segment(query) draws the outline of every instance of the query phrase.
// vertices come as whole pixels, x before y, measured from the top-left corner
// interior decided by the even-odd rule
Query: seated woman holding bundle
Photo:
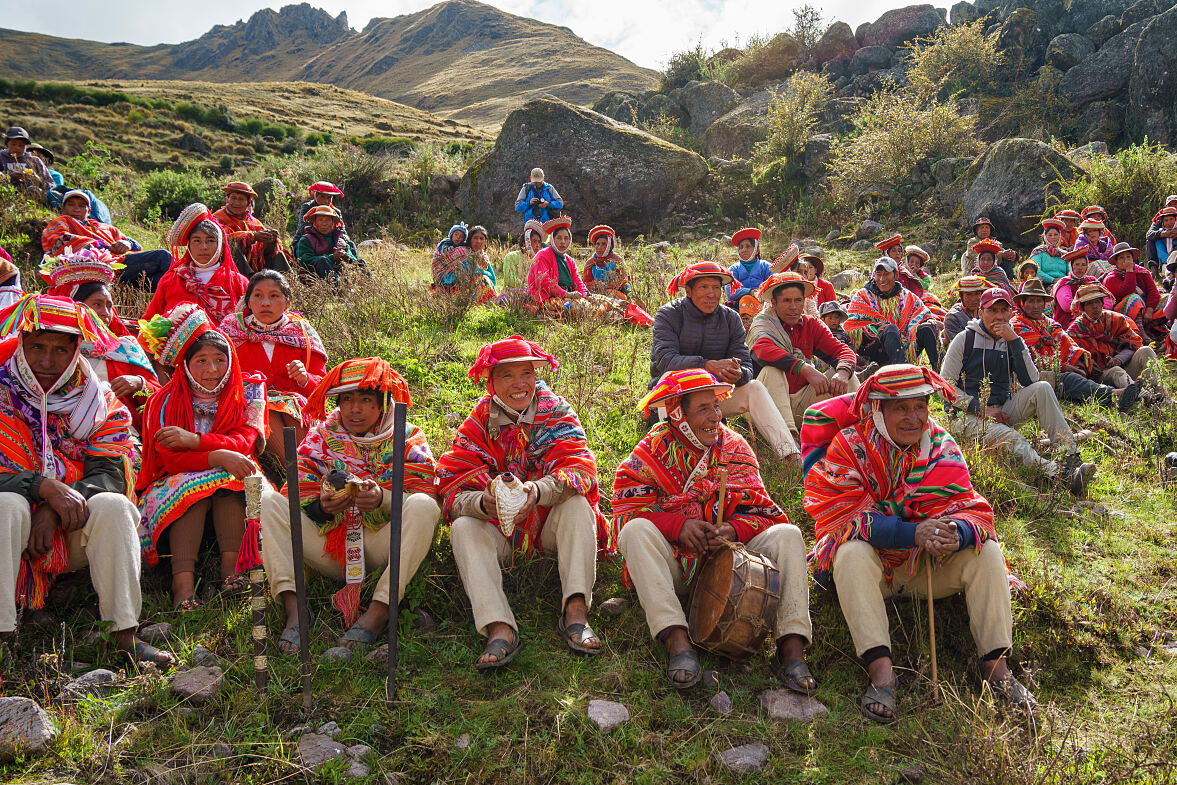
[[[594,251],[584,265],[582,277],[589,292],[628,300],[630,293],[629,279],[622,267],[623,259],[615,252],[616,236],[614,230],[606,225],[597,225],[590,230],[588,237]]]
[[[356,246],[346,234],[341,217],[333,206],[320,205],[311,208],[304,216],[304,230],[295,247],[294,252],[302,271],[312,273],[322,279],[338,280],[345,263],[364,265],[363,260],[359,258]]]
[[[484,227],[477,226],[470,232],[464,223],[451,227],[448,237],[440,242],[435,250],[432,264],[433,290],[453,294],[468,294],[472,304],[476,305],[489,302],[497,296],[495,274],[486,251],[487,233]]]
[[[570,314],[580,314],[584,312],[584,299],[588,291],[577,270],[575,261],[568,253],[572,245],[571,218],[566,216],[549,220],[542,229],[551,239],[551,244],[536,253],[527,281],[531,300],[531,308],[543,311],[551,316]]]
[[[195,570],[199,548],[210,513],[219,546],[222,590],[238,591],[248,585],[244,574],[237,569],[239,551],[256,552],[257,531],[246,532],[243,479],[260,471],[254,457],[265,444],[265,391],[263,378],[243,374],[234,347],[195,303],[184,303],[166,315],[139,322],[143,343],[161,364],[174,368],[170,381],[148,399],[144,416],[143,464],[136,485],[141,516],[140,539],[146,564],[155,565],[165,544],[171,553],[173,601],[182,612],[197,609]]]

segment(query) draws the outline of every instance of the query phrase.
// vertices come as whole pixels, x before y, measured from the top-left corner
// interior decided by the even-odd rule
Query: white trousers
[[[726,417],[747,413],[753,427],[760,431],[778,458],[786,458],[794,454],[799,455],[800,450],[770,393],[760,381],[752,380],[745,385],[734,388],[731,396],[720,403],[722,413]]]

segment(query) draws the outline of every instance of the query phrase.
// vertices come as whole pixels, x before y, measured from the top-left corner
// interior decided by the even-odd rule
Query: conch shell
[[[498,512],[499,527],[505,537],[510,537],[515,529],[515,518],[526,502],[528,497],[528,491],[525,483],[510,473],[506,473],[498,476],[491,481],[490,488],[491,495],[495,500]]]

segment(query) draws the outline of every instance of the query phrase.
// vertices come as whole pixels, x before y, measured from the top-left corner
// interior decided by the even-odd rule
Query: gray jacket
[[[736,386],[745,385],[752,377],[752,359],[745,344],[746,334],[739,313],[720,304],[711,314],[705,314],[686,297],[681,297],[662,306],[656,313],[653,328],[653,341],[651,359],[651,387],[665,372],[704,367],[705,361],[737,358],[742,366],[742,375]]]
[[[989,335],[980,319],[973,319],[951,342],[944,357],[940,373],[943,378],[954,386],[958,396],[953,406],[976,414],[981,411],[980,393],[984,382],[989,384],[989,396],[985,405],[1001,407],[1012,397],[1014,379],[1024,388],[1040,380],[1039,372],[1035,366],[1029,349],[1021,338],[1009,341]]]

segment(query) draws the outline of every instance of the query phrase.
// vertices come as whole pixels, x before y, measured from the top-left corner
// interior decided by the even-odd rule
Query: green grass
[[[987,450],[964,444],[978,487],[996,504],[998,527],[1014,571],[1030,585],[1015,603],[1016,669],[1043,703],[1036,727],[1002,715],[981,697],[965,604],[960,596],[936,602],[941,695],[931,694],[926,605],[901,600],[889,603],[896,665],[901,669],[900,722],[892,728],[873,727],[856,709],[865,680],[835,600],[813,592],[814,640],[807,654],[829,715],[810,724],[771,721],[757,703],[760,691],[774,687],[764,656],[739,665],[704,657],[735,704],[731,717],[720,717],[707,706],[714,689],[680,694],[667,686],[661,649],[651,641],[634,594],[621,588],[619,561],[599,564],[594,600],[625,595],[632,605],[618,618],[590,615],[606,643],[605,656],[582,660],[565,651],[554,630],[560,585],[553,560],[519,561],[504,579],[526,645],[510,669],[487,675],[471,668],[484,643],[474,630],[445,529],[409,589],[401,619],[400,689],[392,708],[384,701],[384,669],[361,658],[344,665],[319,665],[316,657],[343,633],[341,617],[328,606],[337,584],[312,575],[314,706],[307,715],[300,709],[297,659],[270,652],[270,688],[264,696],[254,692],[246,599],[215,598],[199,612],[183,615],[170,611],[167,567],[145,573],[143,622],[170,621],[176,626],[172,648],[186,663],[197,643],[214,650],[227,671],[219,698],[198,708],[179,703],[158,675],[126,672],[110,695],[70,704],[57,699],[69,662],[108,663],[108,647],[86,642],[96,600],[85,576],[60,581],[44,617],[25,619],[15,652],[0,665],[0,693],[34,697],[49,709],[62,735],[51,755],[0,765],[0,773],[11,782],[339,782],[343,771],[336,765],[311,774],[299,768],[293,728],[336,721],[344,744],[368,744],[374,749],[370,781],[504,783],[892,783],[905,767],[923,766],[930,782],[975,783],[1172,782],[1177,741],[1173,701],[1177,662],[1161,652],[1177,624],[1174,560],[1174,494],[1155,477],[1157,455],[1175,447],[1177,419],[1172,411],[1121,416],[1082,406],[1071,414],[1098,434],[1083,450],[1101,466],[1091,501],[1110,507],[1111,515],[1064,519],[1073,502]],[[374,279],[353,279],[346,295],[324,285],[296,287],[296,305],[318,324],[334,361],[366,353],[386,356],[406,375],[416,404],[409,412],[439,454],[482,390],[465,377],[479,344],[517,331],[554,350],[563,365],[548,378],[579,410],[598,460],[606,499],[615,467],[641,435],[635,406],[647,379],[650,334],[593,323],[557,324],[491,308],[465,311],[424,291],[428,253],[381,251],[372,258]],[[664,259],[636,246],[624,252],[637,271],[637,294],[654,308],[663,301],[670,271],[715,249],[702,243],[671,249]],[[800,487],[760,446],[768,488],[813,542],[812,522],[802,512]],[[731,775],[716,762],[717,751],[755,741],[770,747],[769,764],[758,774]],[[632,720],[605,736],[586,719],[586,703],[593,698],[622,701]],[[427,611],[437,628],[426,632],[415,623],[415,611]],[[267,625],[276,636],[283,614],[271,604]],[[831,271],[857,259],[842,253],[831,255]],[[210,582],[215,571],[211,557],[200,567]],[[465,733],[472,741],[464,750],[454,743]]]

